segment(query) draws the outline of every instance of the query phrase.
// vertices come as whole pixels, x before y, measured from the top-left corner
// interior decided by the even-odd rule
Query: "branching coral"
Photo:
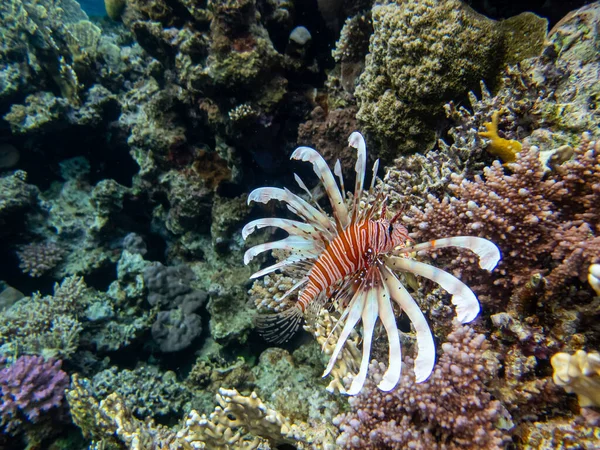
[[[60,285],[55,284],[54,295],[43,297],[39,294],[20,300],[7,310],[0,314],[0,352],[6,354],[24,353],[29,354],[41,354],[47,357],[58,357],[67,358],[73,354],[79,343],[79,336],[82,329],[79,319],[87,307],[89,300],[86,285],[81,277],[68,277]]]
[[[488,283],[487,294],[493,292],[493,285],[506,289],[527,281],[536,270],[542,270],[542,255],[549,254],[553,248],[552,240],[558,221],[551,199],[563,192],[561,184],[551,180],[544,180],[544,172],[535,150],[524,150],[516,164],[511,164],[512,174],[507,176],[498,161],[484,171],[485,180],[477,176],[474,181],[467,181],[464,177],[457,175],[452,176],[453,184],[448,185],[454,197],[439,200],[430,195],[423,211],[413,206],[405,220],[414,227],[413,237],[421,241],[449,235],[472,234],[490,239],[500,247],[503,257],[495,272],[494,284]],[[478,274],[469,254],[454,257],[449,263],[463,280],[476,278]]]
[[[6,367],[0,371],[0,412],[1,424],[7,432],[14,433],[18,431],[23,420],[33,423],[38,422],[42,416],[52,409],[60,407],[63,401],[65,391],[69,383],[69,376],[61,368],[61,361],[46,361],[40,356],[21,356],[10,366]]]
[[[405,365],[402,387],[386,394],[377,390],[374,384],[382,375],[385,368],[379,363],[372,363],[372,370],[377,373],[375,382],[368,381],[363,392],[350,400],[350,412],[337,417],[334,422],[343,430],[336,443],[344,448],[379,449],[402,449],[406,448],[425,449],[503,449],[506,438],[504,432],[498,426],[509,421],[508,414],[499,401],[493,400],[485,385],[495,376],[498,367],[498,360],[486,353],[488,346],[485,337],[466,326],[461,326],[453,331],[443,345],[443,352],[431,378],[426,382],[419,384],[414,383],[414,376],[409,364]]]
[[[62,258],[64,253],[63,249],[55,243],[50,242],[44,243],[32,243],[23,247],[17,252],[20,262],[19,266],[23,272],[28,274],[32,277],[39,277],[56,266]]]

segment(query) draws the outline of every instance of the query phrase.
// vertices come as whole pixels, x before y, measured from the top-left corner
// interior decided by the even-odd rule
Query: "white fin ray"
[[[372,192],[374,189],[377,178],[377,174],[379,167],[380,160],[378,158],[373,165],[372,174],[372,178],[370,187],[369,191]]]
[[[391,270],[384,266],[382,269],[383,279],[389,290],[391,297],[407,315],[415,330],[418,350],[414,368],[416,382],[419,383],[426,381],[432,373],[435,362],[435,345],[432,333],[426,320],[424,315],[417,304],[409,293]]]
[[[338,178],[340,184],[340,188],[341,192],[343,198],[346,199],[346,194],[344,180],[340,161],[338,158],[334,166],[334,173]]]
[[[392,390],[400,380],[402,364],[402,357],[400,340],[393,309],[391,303],[390,293],[386,283],[383,280],[383,274],[381,274],[381,279],[383,284],[378,296],[379,312],[379,317],[384,326],[387,334],[389,346],[389,352],[388,367],[382,378],[378,386],[379,389],[386,392]]]
[[[416,261],[399,257],[387,257],[386,260],[392,268],[413,273],[413,274],[422,276],[438,284],[445,290],[452,295],[452,302],[456,308],[457,319],[462,323],[466,323],[470,322],[476,318],[480,311],[480,305],[475,295],[467,285],[452,275],[436,267]]]
[[[322,376],[325,377],[331,372],[337,360],[337,358],[345,343],[361,317],[362,312],[364,308],[366,298],[366,294],[359,288],[351,301],[348,307],[349,312],[343,328],[337,341],[336,346],[331,356],[327,366]]]
[[[299,147],[291,154],[291,159],[294,159],[312,163],[314,172],[322,183],[327,193],[333,212],[334,216],[343,228],[347,226],[349,222],[348,212],[345,203],[331,171],[323,157],[315,150],[309,147]]]
[[[313,225],[298,221],[288,219],[276,218],[262,218],[251,221],[242,228],[242,236],[244,240],[256,230],[268,227],[275,227],[284,230],[292,236],[299,236],[309,240],[312,239],[318,243],[317,238],[321,233],[319,229]]]
[[[364,186],[366,167],[366,144],[364,138],[361,133],[355,131],[350,136],[348,140],[348,145],[353,148],[357,149],[357,160],[355,166],[356,177],[355,186],[353,197],[352,220],[356,221],[361,198]]]
[[[285,299],[290,295],[296,290],[304,284],[309,281],[309,277],[304,277],[296,283],[278,299],[277,298],[278,303]]]
[[[244,255],[244,264],[247,265],[254,257],[263,252],[275,249],[287,250],[291,252],[295,255],[303,256],[307,258],[311,257],[316,258],[319,256],[320,252],[316,243],[296,236],[291,236],[284,239],[257,245],[247,250]]]
[[[294,264],[298,262],[306,260],[311,258],[311,257],[298,254],[294,254],[283,260],[277,263],[262,269],[259,271],[251,275],[249,279],[255,279],[276,271],[283,268]]]
[[[300,197],[290,192],[287,188],[283,189],[271,187],[264,187],[253,190],[248,197],[248,204],[253,201],[261,203],[266,203],[271,200],[276,200],[286,202],[288,209],[312,225],[320,227],[323,232],[327,233],[328,238],[332,239],[336,231],[330,219],[325,215]]]
[[[360,367],[358,374],[354,378],[347,392],[348,395],[356,395],[361,391],[366,379],[370,360],[370,355],[374,329],[378,314],[378,298],[380,294],[381,287],[371,287],[365,295],[366,299],[362,314],[363,332],[362,355]]]
[[[456,247],[470,250],[478,255],[480,267],[485,270],[490,271],[494,269],[501,258],[500,252],[497,246],[490,241],[484,238],[469,236],[458,236],[448,238],[438,239],[398,249],[397,253],[404,253],[415,252],[424,250],[451,247]]]

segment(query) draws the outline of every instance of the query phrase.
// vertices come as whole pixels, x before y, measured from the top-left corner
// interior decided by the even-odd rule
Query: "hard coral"
[[[6,367],[0,371],[0,388],[1,396],[0,411],[1,423],[7,432],[12,433],[17,432],[23,420],[27,420],[33,423],[38,422],[41,416],[53,408],[58,408],[62,404],[65,391],[69,384],[69,376],[61,368],[61,361],[45,360],[40,356],[22,356],[15,361],[13,365]]]
[[[412,370],[405,370],[403,377],[402,388],[387,393],[376,390],[376,383],[385,369],[382,364],[372,363],[372,369],[377,373],[375,381],[367,381],[365,388],[358,396],[350,398],[350,412],[338,416],[334,422],[343,430],[336,443],[344,448],[395,449],[503,449],[505,440],[504,432],[497,428],[498,424],[507,418],[508,414],[500,402],[493,400],[485,385],[496,375],[498,364],[496,360],[485,355],[488,345],[484,336],[475,332],[465,325],[454,330],[443,345],[443,353],[430,380],[416,385]]]
[[[525,149],[516,163],[511,164],[512,174],[506,175],[503,168],[498,162],[484,169],[485,180],[478,176],[472,182],[459,175],[452,175],[453,184],[448,185],[454,196],[439,200],[430,195],[425,209],[412,208],[405,220],[414,227],[413,237],[421,241],[449,235],[477,235],[491,240],[499,246],[503,257],[495,272],[493,285],[487,282],[486,295],[495,290],[494,285],[501,289],[511,290],[515,285],[526,283],[534,272],[543,270],[542,257],[548,255],[554,247],[553,238],[558,222],[556,209],[551,199],[563,193],[562,184],[552,180],[544,180],[544,170],[534,149]],[[476,278],[479,273],[474,271],[470,255],[463,254],[452,258],[449,264],[465,280]]]
[[[403,152],[424,148],[424,144],[434,142],[434,132],[427,124],[437,112],[444,101],[461,94],[464,90],[490,75],[498,65],[499,47],[502,41],[495,22],[477,14],[458,0],[411,0],[401,2],[389,1],[374,7],[372,12],[374,33],[371,37],[365,70],[361,76],[356,92],[360,108],[357,116],[366,131],[375,133],[385,145],[388,152],[394,151]]]
[[[43,243],[31,243],[24,246],[17,252],[20,262],[19,266],[23,272],[28,274],[32,277],[40,277],[46,272],[54,268],[63,258],[64,251],[60,246],[53,242],[47,242]]]
[[[50,357],[58,357],[67,358],[74,353],[79,343],[79,336],[82,330],[79,320],[88,304],[88,289],[81,277],[68,277],[60,285],[56,284],[54,288],[54,294],[42,297],[38,293],[31,297],[22,299],[0,314],[0,353],[7,354],[13,354],[18,351],[27,354],[40,354]]]
[[[553,379],[556,384],[563,387],[567,392],[576,393],[581,407],[589,407],[591,406],[600,407],[600,353],[596,352],[587,353],[583,350],[579,350],[573,355],[565,353],[557,353],[552,357],[551,362],[554,369]]]

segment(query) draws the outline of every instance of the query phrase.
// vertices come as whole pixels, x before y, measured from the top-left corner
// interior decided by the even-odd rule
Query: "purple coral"
[[[499,401],[493,399],[486,387],[486,382],[494,376],[498,366],[497,360],[486,358],[484,354],[488,347],[485,337],[467,326],[462,326],[451,333],[442,347],[444,351],[430,379],[423,383],[415,384],[411,361],[403,366],[403,380],[398,384],[402,387],[390,392],[383,392],[375,388],[386,368],[376,362],[372,363],[374,379],[368,380],[362,392],[349,400],[351,411],[335,418],[334,423],[343,431],[336,442],[341,448],[414,449],[504,449],[505,434],[495,427],[497,423],[508,417],[508,413]]]
[[[17,359],[13,365],[6,367],[0,371],[0,393],[1,397],[0,410],[1,422],[8,432],[13,432],[20,425],[22,416],[34,423],[38,421],[41,414],[53,408],[59,407],[62,403],[65,391],[69,383],[69,377],[61,368],[61,361],[50,360],[46,362],[42,356],[22,356]]]

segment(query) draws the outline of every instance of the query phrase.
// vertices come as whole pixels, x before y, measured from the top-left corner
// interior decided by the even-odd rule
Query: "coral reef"
[[[584,1],[548,1],[540,8],[551,23],[528,12],[511,18],[531,6],[496,1],[388,0],[303,1],[297,0],[107,0],[103,2],[64,0],[8,0],[0,2],[0,245],[3,264],[0,279],[0,448],[98,449],[291,448],[457,448],[492,448],[509,443],[516,448],[597,448],[600,436],[593,349],[600,349],[600,248],[598,92],[600,8],[597,1],[558,20],[558,13]],[[284,311],[295,298],[280,299],[298,280],[276,272],[253,284],[243,258],[242,224],[257,217],[258,210],[247,205],[247,192],[260,185],[284,186],[296,170],[322,207],[321,191],[287,156],[297,144],[318,147],[332,166],[339,158],[347,189],[353,185],[354,151],[340,144],[355,130],[364,131],[382,162],[376,187],[388,198],[388,215],[403,209],[407,228],[420,239],[465,233],[489,237],[502,247],[504,262],[491,276],[467,267],[468,258],[439,250],[435,264],[454,271],[474,287],[483,307],[473,329],[452,327],[453,308],[446,294],[414,276],[401,279],[423,310],[434,334],[445,344],[438,352],[439,364],[429,383],[414,384],[410,358],[405,357],[403,388],[382,395],[369,380],[368,393],[350,401],[343,395],[359,369],[362,332],[352,330],[328,381],[320,378],[341,331],[338,315],[326,307],[311,316],[298,337],[277,348],[269,345],[256,333],[256,313]],[[413,355],[414,335],[404,314],[394,310],[402,344]],[[372,356],[382,362],[390,350],[376,329]],[[386,367],[373,362],[377,382]],[[264,231],[252,243],[278,234]],[[252,270],[270,261],[258,258]],[[280,212],[268,204],[269,218]]]

